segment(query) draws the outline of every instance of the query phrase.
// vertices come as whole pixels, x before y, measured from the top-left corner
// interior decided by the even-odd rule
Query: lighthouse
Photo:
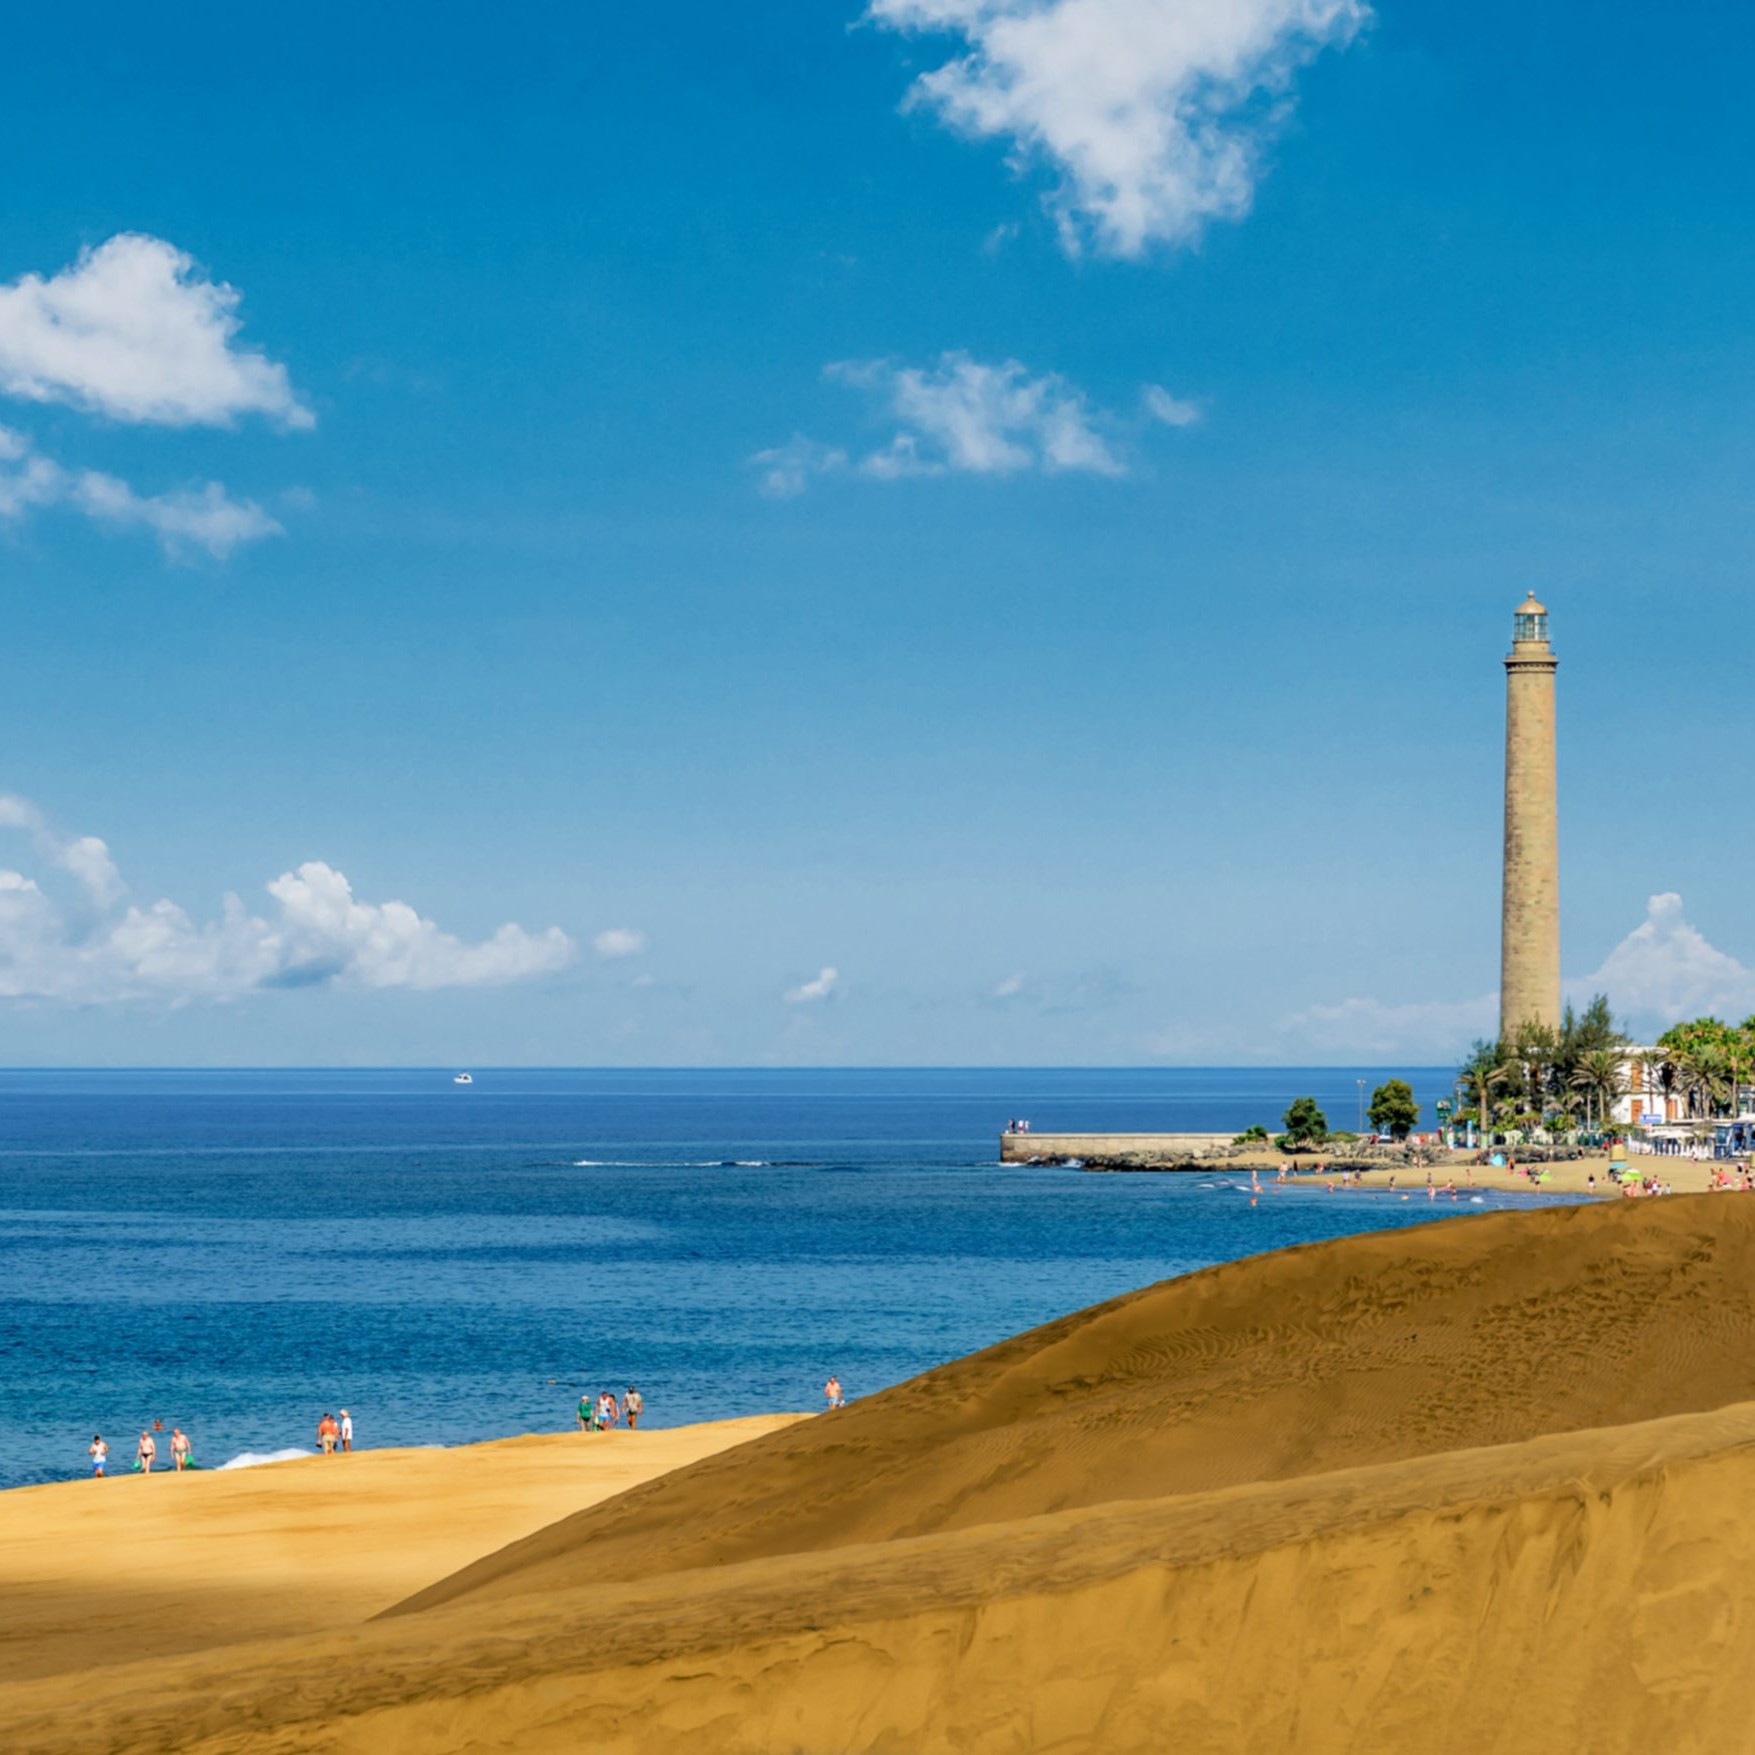
[[[1539,1023],[1558,1030],[1561,1020],[1555,711],[1556,660],[1549,643],[1548,612],[1531,591],[1515,611],[1512,650],[1504,660],[1507,676],[1502,938],[1501,1037],[1510,1037],[1523,1024]]]

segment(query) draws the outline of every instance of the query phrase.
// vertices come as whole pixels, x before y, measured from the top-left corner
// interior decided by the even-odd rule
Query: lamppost
[[[1364,1091],[1366,1080],[1359,1077],[1356,1081],[1358,1092],[1358,1131],[1362,1134],[1364,1130]]]

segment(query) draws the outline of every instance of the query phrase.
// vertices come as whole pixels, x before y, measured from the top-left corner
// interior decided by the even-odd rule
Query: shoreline
[[[1549,1177],[1540,1187],[1508,1168],[1471,1163],[1472,1154],[1458,1152],[1440,1163],[1385,1165],[1381,1159],[1359,1161],[1338,1153],[1331,1159],[1316,1153],[1291,1158],[1282,1153],[1250,1151],[1224,1158],[1155,1162],[1112,1159],[1080,1160],[1080,1171],[1091,1174],[1157,1174],[1255,1177],[1265,1194],[1270,1187],[1322,1187],[1331,1176],[1361,1170],[1363,1187],[1385,1189],[1393,1178],[1398,1192],[1424,1192],[1428,1171],[1439,1190],[1453,1180],[1461,1193],[1473,1190],[1519,1194],[1536,1197],[1566,1194],[1613,1200],[1623,1198],[1609,1175],[1609,1156],[1604,1152],[1542,1165]],[[1669,1184],[1674,1195],[1711,1192],[1711,1177],[1717,1161],[1654,1155],[1629,1157],[1632,1168]],[[1277,1180],[1280,1166],[1292,1163],[1295,1176],[1286,1184]],[[1036,1167],[1067,1167],[1069,1160],[1042,1159]]]
[[[0,1491],[0,1648],[8,1681],[21,1681],[164,1657],[245,1641],[344,1632],[461,1566],[591,1505],[740,1444],[784,1429],[809,1416],[779,1413],[631,1432],[527,1434],[447,1447],[363,1449],[330,1460],[316,1454],[239,1469],[202,1469],[177,1477],[168,1469],[29,1484]]]
[[[610,1755],[763,1755],[777,1746],[941,1755],[978,1748],[1154,1755],[1169,1741],[1202,1755],[1255,1746],[1526,1755],[1561,1745],[1617,1755],[1741,1747],[1755,1695],[1742,1655],[1755,1517],[1744,1517],[1755,1450],[1755,1366],[1743,1289],[1755,1272],[1755,1203],[1548,1203],[1262,1251],[1072,1312],[823,1417],[779,1415],[630,1434],[542,1434],[455,1447],[305,1458],[165,1485],[55,1482],[0,1499],[0,1743],[36,1755],[80,1755],[94,1748],[278,1749],[293,1755],[398,1747],[570,1755],[586,1742]]]

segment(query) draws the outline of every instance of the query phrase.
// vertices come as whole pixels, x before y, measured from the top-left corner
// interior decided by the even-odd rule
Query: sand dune
[[[0,1493],[0,1677],[9,1681],[203,1649],[218,1644],[356,1625],[447,1570],[594,1502],[726,1447],[785,1427],[790,1417],[779,1416],[639,1433],[538,1435],[455,1449],[368,1450],[328,1462],[315,1458],[245,1470],[72,1482]]]
[[[554,1523],[433,1583],[373,1622],[0,1686],[0,1719],[14,1748],[638,1750],[1713,1750],[1746,1748],[1755,1692],[1747,1663],[1755,1558],[1755,1203],[1728,1196],[1487,1216],[1306,1248],[1190,1276],[1063,1320],[848,1409],[762,1436]],[[480,1471],[433,1488],[461,1507]]]

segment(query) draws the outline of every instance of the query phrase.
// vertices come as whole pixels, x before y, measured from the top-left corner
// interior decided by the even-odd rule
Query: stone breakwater
[[[1009,1131],[1001,1134],[1001,1160],[1010,1163],[1082,1161],[1087,1167],[1158,1168],[1209,1166],[1234,1154],[1233,1134],[1183,1133],[1154,1134],[1042,1133]]]
[[[1289,1162],[1308,1172],[1320,1164],[1324,1172],[1378,1171],[1467,1163],[1471,1154],[1432,1145],[1374,1146],[1338,1141],[1327,1149],[1289,1154],[1258,1141],[1240,1145],[1231,1134],[1200,1133],[1148,1134],[1006,1132],[1001,1135],[1002,1163],[1075,1165],[1092,1172],[1210,1172],[1217,1168],[1259,1169]],[[1582,1156],[1574,1148],[1550,1148],[1524,1153],[1525,1161]]]

